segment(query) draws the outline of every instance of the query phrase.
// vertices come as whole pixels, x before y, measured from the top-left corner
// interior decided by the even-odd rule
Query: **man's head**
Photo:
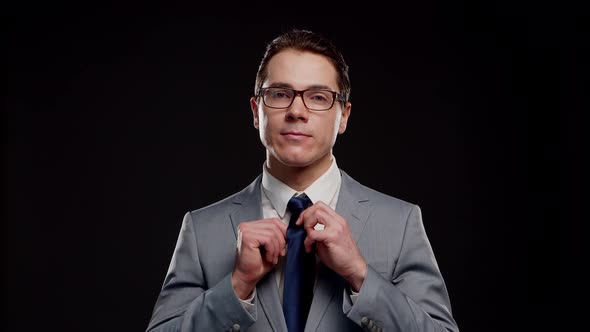
[[[350,94],[350,82],[348,76],[348,68],[341,54],[328,39],[309,31],[301,30],[293,30],[274,39],[267,47],[256,77],[255,95],[251,100],[255,128],[259,128],[261,140],[267,150],[268,163],[290,167],[301,167],[329,165],[332,149],[338,133],[344,133],[352,104],[348,101]]]
[[[322,55],[332,62],[338,76],[337,81],[338,87],[345,100],[349,101],[351,86],[348,73],[348,67],[341,53],[330,40],[319,34],[306,30],[293,29],[277,37],[267,46],[266,51],[261,61],[256,78],[254,95],[258,96],[261,88],[268,75],[267,69],[268,63],[276,54],[286,49],[291,49],[309,52]]]

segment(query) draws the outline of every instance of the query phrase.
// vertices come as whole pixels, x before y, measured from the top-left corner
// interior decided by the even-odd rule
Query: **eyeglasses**
[[[306,108],[316,111],[327,111],[333,107],[335,100],[342,102],[346,101],[342,95],[334,91],[321,89],[316,89],[298,90],[281,87],[268,87],[266,88],[261,88],[258,97],[262,96],[263,102],[266,107],[280,109],[288,108],[292,105],[294,98],[298,95],[300,95]]]

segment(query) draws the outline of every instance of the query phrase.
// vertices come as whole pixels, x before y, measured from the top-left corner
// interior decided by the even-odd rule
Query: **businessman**
[[[332,152],[337,136],[345,132],[351,112],[348,66],[332,42],[321,35],[310,31],[293,29],[280,35],[268,44],[257,73],[254,94],[250,101],[254,125],[266,150],[266,158],[260,175],[245,189],[214,204],[186,213],[172,259],[148,327],[148,331],[445,331],[458,331],[446,287],[425,231],[419,207],[364,186],[340,169]]]

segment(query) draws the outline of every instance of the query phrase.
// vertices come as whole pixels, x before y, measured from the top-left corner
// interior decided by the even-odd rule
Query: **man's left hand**
[[[320,201],[303,211],[295,224],[299,225],[303,224],[307,234],[304,244],[307,252],[311,252],[315,243],[317,254],[324,264],[343,277],[350,285],[353,291],[358,292],[360,289],[365,277],[367,268],[367,264],[360,252],[352,236],[346,220],[326,204]],[[321,224],[325,227],[321,230],[315,229],[316,224]]]

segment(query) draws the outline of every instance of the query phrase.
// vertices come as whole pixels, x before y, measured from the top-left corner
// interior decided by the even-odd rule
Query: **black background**
[[[18,330],[103,331],[141,331],[146,328],[173,250],[184,213],[217,201],[248,185],[260,172],[265,155],[252,121],[249,107],[256,71],[267,42],[288,28],[299,27],[323,33],[333,39],[350,65],[352,113],[347,132],[339,137],[334,150],[339,166],[365,185],[421,206],[426,228],[450,293],[454,315],[462,331],[526,330],[552,327],[554,305],[559,293],[550,289],[560,281],[561,226],[573,223],[551,211],[573,195],[559,195],[555,189],[573,189],[574,173],[582,168],[570,160],[570,153],[578,152],[579,116],[577,48],[557,33],[559,14],[529,6],[443,3],[422,3],[379,8],[316,7],[312,2],[237,8],[225,3],[212,10],[197,5],[173,7],[138,5],[92,7],[52,6],[7,9],[3,14],[3,54],[7,56],[2,118],[3,260],[3,326]],[[576,20],[564,20],[569,36],[578,28]]]

